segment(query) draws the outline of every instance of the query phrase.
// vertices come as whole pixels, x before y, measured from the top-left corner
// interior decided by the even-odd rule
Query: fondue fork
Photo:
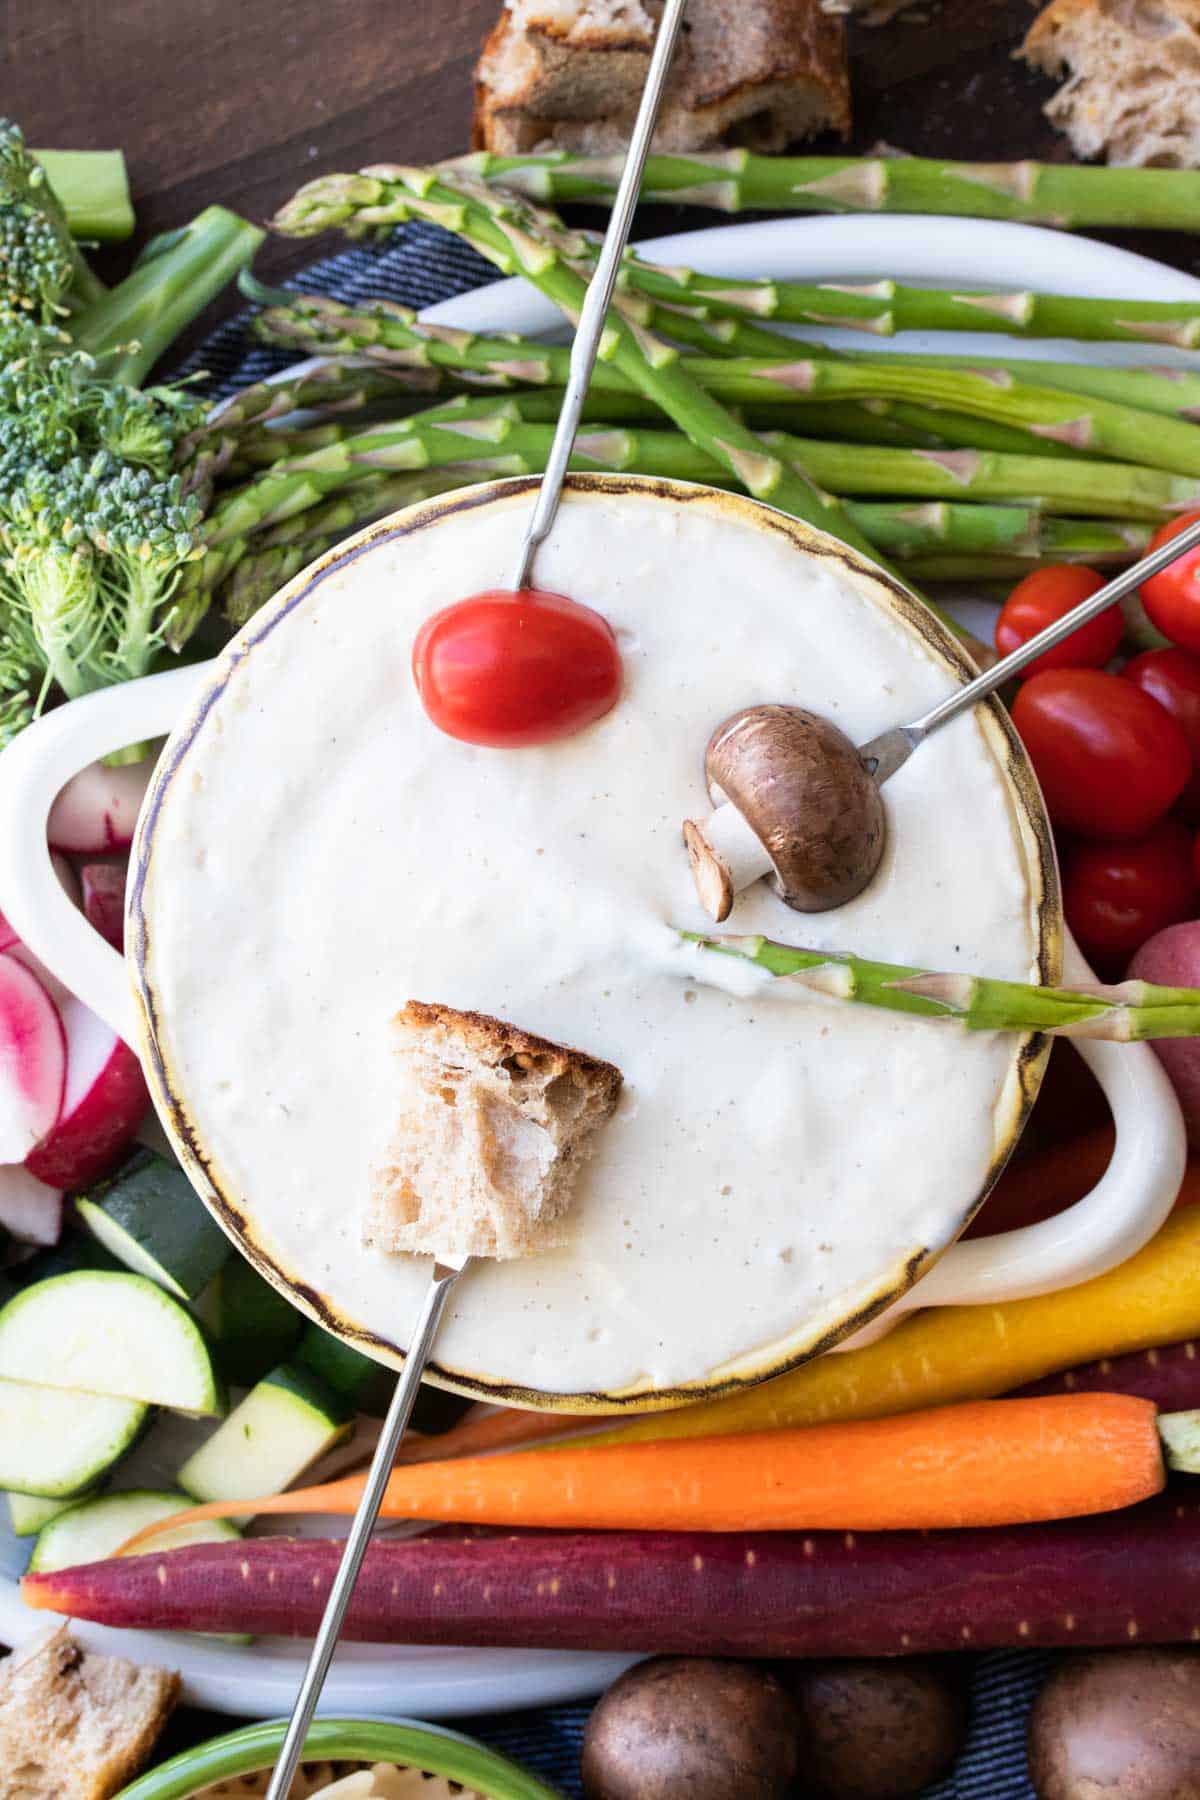
[[[535,554],[552,529],[607,316],[622,261],[671,58],[682,23],[686,0],[666,0],[608,228],[581,308],[572,344],[566,387],[537,500],[523,539],[512,587],[517,592],[530,587]]]
[[[443,1254],[435,1260],[431,1276],[405,1357],[404,1368],[397,1382],[319,1627],[265,1800],[287,1800],[369,1543],[375,1526],[399,1447],[404,1437],[449,1295],[471,1259],[468,1255]]]
[[[572,347],[568,381],[539,496],[522,545],[514,586],[518,592],[529,585],[536,551],[551,530],[628,235],[669,67],[687,0],[666,0],[614,206],[597,265],[582,306]],[[435,1260],[431,1278],[346,1543],[265,1799],[287,1800],[391,1474],[450,1293],[470,1258],[445,1254]]]
[[[1200,543],[1200,518],[1000,660],[913,721],[889,729],[858,748],[860,757],[879,786],[895,774],[929,735],[1001,687],[1010,678]]]

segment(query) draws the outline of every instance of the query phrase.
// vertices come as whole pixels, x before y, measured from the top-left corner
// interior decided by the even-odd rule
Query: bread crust
[[[1031,27],[1019,52],[1032,66],[1055,77],[1068,73],[1065,83],[1045,106],[1046,115],[1067,134],[1076,153],[1085,157],[1103,156],[1118,166],[1200,167],[1200,0],[1052,0]]]
[[[365,1243],[390,1253],[479,1256],[503,1259],[548,1250],[565,1241],[559,1222],[569,1204],[578,1169],[590,1153],[597,1130],[615,1110],[622,1084],[621,1072],[610,1063],[487,1014],[411,999],[392,1021],[406,1080],[386,1155],[374,1174],[364,1227]]]
[[[622,1085],[622,1073],[616,1066],[579,1049],[548,1040],[511,1023],[478,1011],[463,1011],[438,1003],[409,1000],[395,1017],[394,1026],[417,1035],[434,1034],[475,1056],[492,1068],[512,1059],[529,1058],[548,1082],[570,1074],[593,1090],[598,1100],[610,1108],[615,1105]]]
[[[0,1800],[108,1800],[144,1767],[176,1702],[180,1684],[178,1674],[95,1653],[78,1646],[63,1625],[39,1636],[0,1665]]]
[[[669,152],[715,148],[733,140],[760,149],[779,149],[794,138],[829,128],[845,135],[850,127],[850,95],[844,23],[815,0],[692,0],[686,35],[673,64],[655,138],[656,147]],[[598,154],[621,148],[628,138],[648,64],[652,38],[645,32],[589,29],[585,10],[569,30],[560,19],[542,20],[531,5],[523,27],[506,8],[486,41],[477,68],[472,146],[506,155],[548,145]]]

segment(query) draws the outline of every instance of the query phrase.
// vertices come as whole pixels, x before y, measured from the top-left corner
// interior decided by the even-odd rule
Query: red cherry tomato
[[[1140,839],[1114,844],[1077,843],[1066,852],[1063,865],[1063,891],[1066,920],[1086,953],[1100,960],[1125,962],[1155,932],[1191,916],[1197,893],[1197,877],[1193,862],[1193,836],[1179,820],[1163,819]]]
[[[1105,578],[1093,569],[1067,564],[1046,566],[1033,571],[1016,585],[1002,608],[995,629],[995,646],[1002,656],[1012,652],[1105,585]],[[1019,674],[1022,681],[1048,669],[1102,667],[1115,654],[1122,635],[1122,616],[1116,605],[1072,633],[1060,645],[1044,653]]]
[[[1141,836],[1165,813],[1181,793],[1191,774],[1191,755],[1183,728],[1154,700],[1133,683],[1097,670],[1050,670],[1033,677],[1021,686],[1012,708],[1012,718],[1030,756],[1054,824],[1087,837],[1121,839]]]
[[[1143,605],[1153,624],[1174,643],[1191,650],[1200,651],[1200,546],[1186,553],[1175,562],[1142,584],[1140,590]],[[1193,511],[1170,521],[1154,532],[1149,548],[1154,550],[1200,518],[1200,513]]]
[[[561,595],[536,590],[484,592],[447,607],[428,619],[417,634],[412,653],[413,674],[424,708],[434,724],[447,735],[478,745],[509,749],[540,744],[573,734],[611,710],[619,695],[622,678],[621,660],[613,632],[602,615]]]
[[[1192,775],[1180,798],[1177,809],[1192,823],[1200,822],[1200,656],[1183,649],[1173,647],[1145,652],[1131,659],[1121,671],[1122,677],[1132,681],[1152,697],[1178,721],[1188,739],[1193,761]]]

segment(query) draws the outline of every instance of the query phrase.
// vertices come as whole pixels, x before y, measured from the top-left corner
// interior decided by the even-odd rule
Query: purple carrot
[[[527,1533],[510,1537],[426,1538],[372,1545],[350,1608],[346,1637],[360,1641],[784,1657],[887,1654],[972,1647],[1091,1645],[1200,1639],[1200,1504],[1171,1492],[1127,1511],[1049,1524],[984,1530],[843,1534]],[[196,1546],[27,1576],[22,1589],[28,1605],[118,1627],[312,1636],[342,1551],[336,1541],[264,1538]]]
[[[1059,1371],[1015,1391],[1017,1397],[1053,1395],[1070,1392],[1114,1392],[1144,1398],[1154,1402],[1162,1412],[1200,1409],[1200,1343],[1192,1339],[1178,1344],[1134,1352],[1093,1362],[1071,1370]]]

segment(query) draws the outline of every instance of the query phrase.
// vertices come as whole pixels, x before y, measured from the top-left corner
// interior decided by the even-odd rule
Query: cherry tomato
[[[1155,699],[1177,720],[1187,736],[1193,759],[1193,773],[1179,800],[1178,811],[1192,823],[1200,822],[1200,656],[1184,649],[1172,648],[1148,651],[1131,659],[1121,671],[1122,677],[1132,681]]]
[[[1000,613],[995,630],[995,645],[1001,655],[1008,655],[1105,585],[1105,578],[1094,569],[1066,564],[1041,567],[1023,578],[1011,592]],[[1122,635],[1122,616],[1116,605],[1072,633],[1060,645],[1044,653],[1019,674],[1022,681],[1048,669],[1102,667],[1115,654]]]
[[[1070,847],[1063,860],[1063,891],[1066,920],[1086,953],[1101,960],[1125,962],[1156,931],[1191,916],[1197,893],[1197,876],[1193,861],[1193,836],[1179,820],[1163,819],[1141,838],[1116,844],[1077,843]]]
[[[1032,678],[1021,686],[1012,708],[1012,718],[1029,754],[1054,824],[1087,837],[1119,839],[1141,836],[1171,807],[1191,775],[1191,756],[1184,730],[1158,703],[1133,683],[1097,670],[1049,670]]]
[[[575,733],[611,710],[619,695],[622,678],[621,660],[613,632],[601,614],[562,595],[537,590],[484,592],[449,606],[428,619],[417,634],[412,653],[413,674],[424,708],[434,724],[448,735],[480,746],[512,748],[544,743]]]
[[[1154,625],[1175,644],[1200,652],[1200,546],[1186,553],[1177,561],[1142,583],[1140,593],[1145,610]],[[1200,518],[1200,513],[1193,511],[1170,521],[1154,532],[1149,548],[1154,550]]]

